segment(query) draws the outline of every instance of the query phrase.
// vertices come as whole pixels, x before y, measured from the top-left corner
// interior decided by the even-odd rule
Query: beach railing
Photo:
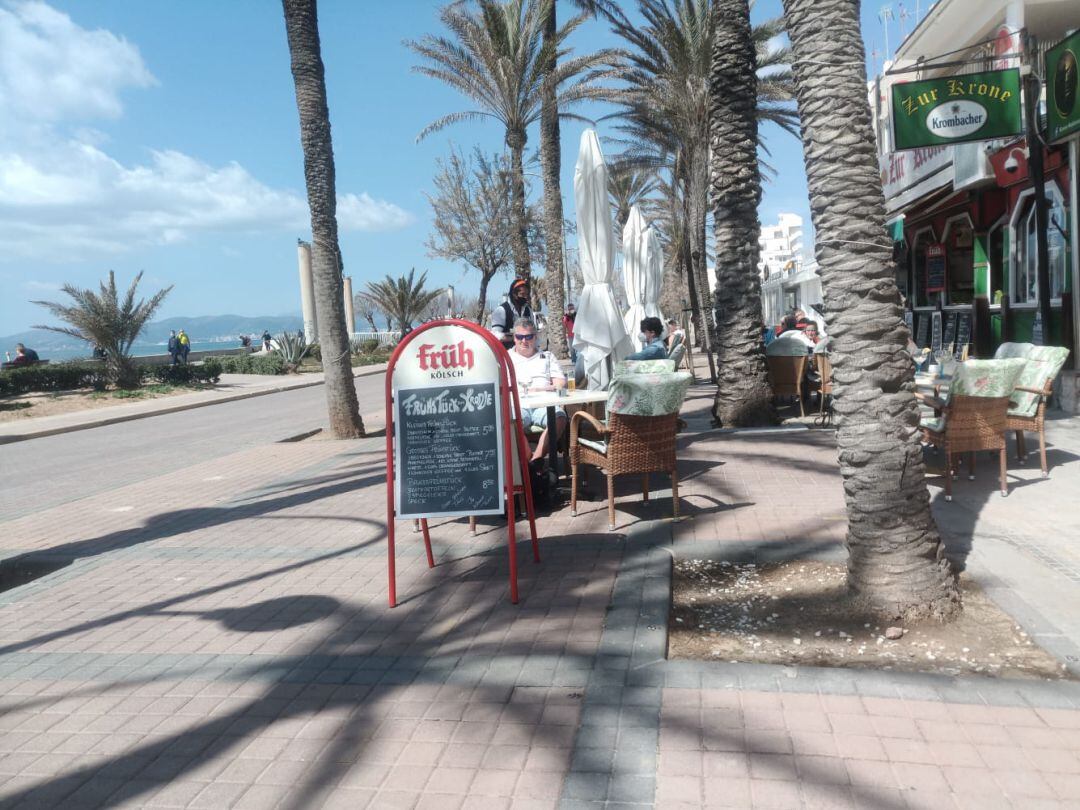
[[[377,340],[380,346],[396,344],[399,339],[401,334],[399,330],[389,330],[385,331],[366,331],[354,332],[350,334],[350,340],[354,341]]]

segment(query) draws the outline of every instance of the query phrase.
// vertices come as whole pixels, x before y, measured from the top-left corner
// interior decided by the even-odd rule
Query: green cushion
[[[577,440],[579,444],[590,448],[602,454],[606,454],[607,447],[606,442],[582,438],[579,436]]]
[[[675,371],[675,362],[667,359],[658,359],[656,360],[626,360],[616,363],[613,376],[616,377],[627,374],[643,374],[670,373]]]
[[[675,372],[658,374],[628,374],[616,377],[611,381],[607,405],[608,413],[639,416],[656,416],[678,413],[694,377],[688,372]]]
[[[993,360],[970,360],[959,365],[950,387],[950,398],[958,395],[978,397],[1006,397],[1012,394],[1019,378],[1028,362],[1022,359],[998,359]]]
[[[1025,358],[1029,356],[1029,350],[1035,347],[1030,343],[1006,342],[1001,344],[995,352],[994,359],[1002,359]]]

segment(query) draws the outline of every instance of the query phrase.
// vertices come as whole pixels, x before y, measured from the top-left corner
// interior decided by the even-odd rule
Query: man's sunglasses
[[[533,340],[537,336],[534,334],[514,334],[514,339],[525,342]]]

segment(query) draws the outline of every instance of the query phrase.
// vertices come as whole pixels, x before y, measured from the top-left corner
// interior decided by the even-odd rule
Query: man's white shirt
[[[513,363],[518,386],[528,385],[530,388],[549,385],[556,379],[561,379],[565,380],[565,376],[554,355],[548,352],[538,351],[528,358],[524,356],[515,350],[509,353]]]

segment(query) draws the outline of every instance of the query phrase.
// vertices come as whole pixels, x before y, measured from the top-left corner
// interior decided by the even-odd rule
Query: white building
[[[759,239],[760,255],[758,268],[761,278],[761,293],[764,323],[769,326],[776,326],[786,313],[795,308],[801,308],[808,311],[810,307],[820,308],[822,293],[820,279],[816,272],[816,262],[804,262],[803,221],[799,215],[788,213],[779,213],[779,223],[762,227]]]

